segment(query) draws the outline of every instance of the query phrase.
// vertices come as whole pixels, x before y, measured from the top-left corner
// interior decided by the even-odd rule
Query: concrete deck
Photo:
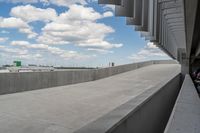
[[[145,67],[100,80],[72,85],[51,88],[27,92],[4,95],[0,95],[0,132],[5,133],[71,133],[111,111],[117,107],[135,97],[154,86],[168,77],[173,75],[177,72],[180,72],[180,66],[176,64],[161,64],[157,65],[153,65]]]

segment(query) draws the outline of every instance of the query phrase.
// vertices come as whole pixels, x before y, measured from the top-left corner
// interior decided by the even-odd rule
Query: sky
[[[169,59],[169,57],[156,47],[156,46],[140,37],[139,32],[135,32],[133,26],[127,26],[125,17],[114,17],[114,6],[108,5],[99,5],[96,0],[0,0],[0,65],[7,64],[11,64],[15,60],[21,60],[23,65],[31,64],[61,66],[72,66],[99,67],[107,66],[109,62],[113,62],[117,65],[156,59]]]

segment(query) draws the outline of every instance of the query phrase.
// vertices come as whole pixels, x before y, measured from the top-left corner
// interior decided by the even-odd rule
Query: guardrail
[[[129,71],[146,66],[154,64],[161,64],[165,63],[167,64],[172,63],[176,63],[176,62],[172,60],[169,60],[165,61],[151,61],[136,63],[107,68],[99,69],[72,71],[63,71],[43,72],[33,72],[13,73],[0,73],[0,94],[5,94],[19,92],[33,90],[51,87],[61,86],[66,85],[85,82],[96,80],[114,75],[125,72]]]
[[[167,79],[156,86],[144,92],[140,95],[117,108],[100,118],[96,120],[75,132],[73,133],[163,133],[164,130],[171,113],[181,85],[181,74],[175,73],[168,79]]]

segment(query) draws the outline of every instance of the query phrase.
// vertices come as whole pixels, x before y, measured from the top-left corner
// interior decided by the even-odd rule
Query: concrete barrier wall
[[[176,101],[176,103],[174,107],[167,125],[164,133],[200,133],[200,125],[199,127],[200,119],[200,112],[199,114],[200,108],[200,99],[198,95],[197,91],[190,76],[191,75],[186,75],[182,86],[178,97]]]
[[[155,64],[176,64],[178,63],[174,60],[154,60],[156,61],[152,60],[154,61],[148,61],[136,63],[131,64],[123,65],[112,67],[107,68],[99,69],[95,71],[95,80],[111,76],[121,73],[137,69],[143,67]]]
[[[19,92],[32,90],[45,88],[59,86],[65,85],[78,83],[90,81],[94,80],[94,70],[86,70],[82,71],[65,71],[45,72],[36,72],[16,73],[1,73],[0,76],[0,94],[5,94]]]
[[[90,124],[89,124],[74,133],[163,133],[164,130],[172,110],[179,91],[180,90],[181,82],[181,74],[174,74],[170,79],[166,79],[166,81],[164,81],[156,86],[146,91],[137,97],[131,100],[112,111],[100,118]]]
[[[14,73],[0,73],[0,94],[5,94],[19,92],[38,89],[46,88],[51,87],[60,86],[78,83],[91,81],[107,77],[121,73],[136,69],[142,67],[154,64],[159,64],[175,62],[173,61],[149,61],[145,62],[130,64],[113,67],[100,69],[92,70],[64,71],[44,72],[34,72]]]
[[[175,60],[155,60],[154,59],[153,64],[176,64],[179,63]]]

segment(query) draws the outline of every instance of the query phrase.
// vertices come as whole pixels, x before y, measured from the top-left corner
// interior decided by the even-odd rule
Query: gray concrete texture
[[[175,105],[169,121],[165,131],[165,133],[200,133],[200,125],[199,127],[200,121],[200,100],[198,94],[194,85],[189,75],[186,75],[180,92]]]
[[[154,64],[176,63],[176,62],[172,60],[168,60],[166,61],[150,61],[138,63],[124,65],[113,67],[94,70],[66,71],[45,72],[35,72],[15,73],[0,73],[0,94],[6,94],[25,91],[33,90],[52,87],[60,86],[78,83],[86,82],[108,77],[114,75],[132,70],[142,67]]]
[[[158,84],[150,89],[147,90],[141,94],[136,97],[133,98],[127,102],[100,118],[94,121],[82,128],[75,132],[76,133],[163,133],[164,130],[169,118],[175,102],[179,91],[181,86],[181,75],[178,71],[174,71],[173,75],[170,76],[163,81]]]
[[[168,79],[174,77],[178,73],[180,73],[180,65],[176,64],[158,64],[147,66],[142,68],[106,78],[94,81],[70,85],[38,90],[24,92],[4,95],[0,95],[0,132],[3,133],[70,133],[74,132],[92,122],[105,115],[116,108],[132,99],[137,96],[141,94],[145,94],[145,91],[151,90],[155,86],[163,82],[168,81]],[[140,100],[144,100],[144,96],[140,96]],[[158,99],[158,101],[162,102],[162,99]],[[111,120],[115,120],[114,116]]]

